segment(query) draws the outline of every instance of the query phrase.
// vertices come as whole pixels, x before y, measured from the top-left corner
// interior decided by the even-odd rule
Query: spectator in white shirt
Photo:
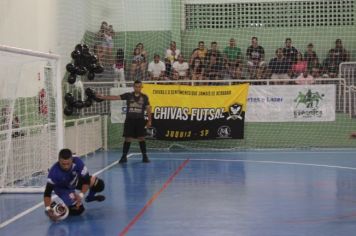
[[[189,67],[188,63],[184,61],[184,57],[181,55],[178,56],[178,61],[175,61],[173,64],[173,79],[176,80],[184,80],[188,79],[188,75]]]
[[[160,60],[160,56],[157,54],[154,55],[154,59],[153,61],[149,63],[148,67],[149,77],[150,80],[160,80],[164,79],[165,68],[165,64]]]

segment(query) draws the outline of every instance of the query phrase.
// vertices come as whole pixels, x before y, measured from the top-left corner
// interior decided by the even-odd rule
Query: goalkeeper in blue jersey
[[[51,197],[53,191],[62,200],[69,212],[69,215],[81,215],[85,209],[82,201],[86,193],[89,192],[85,199],[86,202],[99,201],[105,200],[105,196],[95,194],[102,191],[103,191],[105,186],[104,181],[94,176],[90,176],[87,169],[82,160],[77,157],[74,157],[70,149],[63,149],[59,152],[58,161],[50,168],[44,194],[44,199],[45,211],[49,218],[54,221],[59,220],[53,207],[56,203],[53,204]]]

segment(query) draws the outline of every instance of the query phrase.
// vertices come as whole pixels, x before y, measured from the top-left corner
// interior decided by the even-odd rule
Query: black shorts
[[[146,132],[145,128],[146,124],[146,120],[142,118],[143,119],[126,119],[124,125],[123,137],[132,138],[144,137],[146,136]]]

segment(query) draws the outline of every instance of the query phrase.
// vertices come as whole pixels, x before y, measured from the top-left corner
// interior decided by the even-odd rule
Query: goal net
[[[28,192],[41,191],[38,187],[43,187],[45,183],[44,175],[57,158],[57,152],[62,146],[63,135],[62,128],[61,89],[59,77],[59,56],[15,48],[0,45],[0,107],[1,111],[0,120],[0,192]]]
[[[206,81],[195,86],[210,86],[212,79],[220,80],[215,85],[227,84],[222,82],[230,80],[236,83],[249,82],[253,91],[248,98],[244,140],[207,140],[187,142],[175,142],[150,140],[147,147],[160,149],[175,147],[198,149],[255,148],[351,148],[355,147],[355,140],[350,138],[350,133],[356,130],[355,116],[349,114],[355,107],[354,94],[354,79],[345,78],[339,67],[341,63],[355,61],[356,29],[355,20],[356,0],[335,1],[331,0],[304,1],[294,0],[257,1],[253,0],[240,1],[230,0],[213,1],[209,0],[155,0],[149,1],[131,0],[129,1],[109,1],[104,10],[98,2],[90,5],[91,22],[82,40],[97,56],[106,69],[103,74],[95,78],[93,82],[84,80],[85,87],[92,87],[103,94],[109,94],[112,87],[121,86],[119,68],[124,68],[124,78],[127,83],[136,79],[149,80],[156,80],[148,71],[148,66],[156,53],[167,67],[163,78],[173,80],[177,78],[167,72],[178,58],[173,55],[172,51],[183,56],[189,67],[187,75],[177,76],[181,79]],[[306,93],[301,86],[308,86],[307,82],[303,81],[304,73],[313,77],[313,86],[335,85],[326,95],[335,97],[332,103],[334,119],[325,121],[307,121],[279,120],[273,118],[280,110],[267,114],[268,108],[260,112],[267,112],[258,120],[255,113],[248,114],[260,97],[275,96],[283,99],[290,91]],[[122,143],[122,124],[109,123],[108,132],[109,147],[120,148]],[[110,102],[104,102],[87,109],[87,114],[111,114]],[[282,53],[285,62],[272,61]],[[296,82],[300,76],[301,85]],[[300,66],[292,66],[301,61]],[[283,64],[289,64],[285,69]],[[293,107],[298,105],[290,103]]]

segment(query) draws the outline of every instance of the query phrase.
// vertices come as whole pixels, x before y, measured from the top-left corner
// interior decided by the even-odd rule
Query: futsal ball
[[[62,203],[55,203],[55,204],[52,208],[55,216],[56,216],[59,221],[64,220],[66,217],[67,219],[68,213],[69,215],[69,210],[67,206]]]

